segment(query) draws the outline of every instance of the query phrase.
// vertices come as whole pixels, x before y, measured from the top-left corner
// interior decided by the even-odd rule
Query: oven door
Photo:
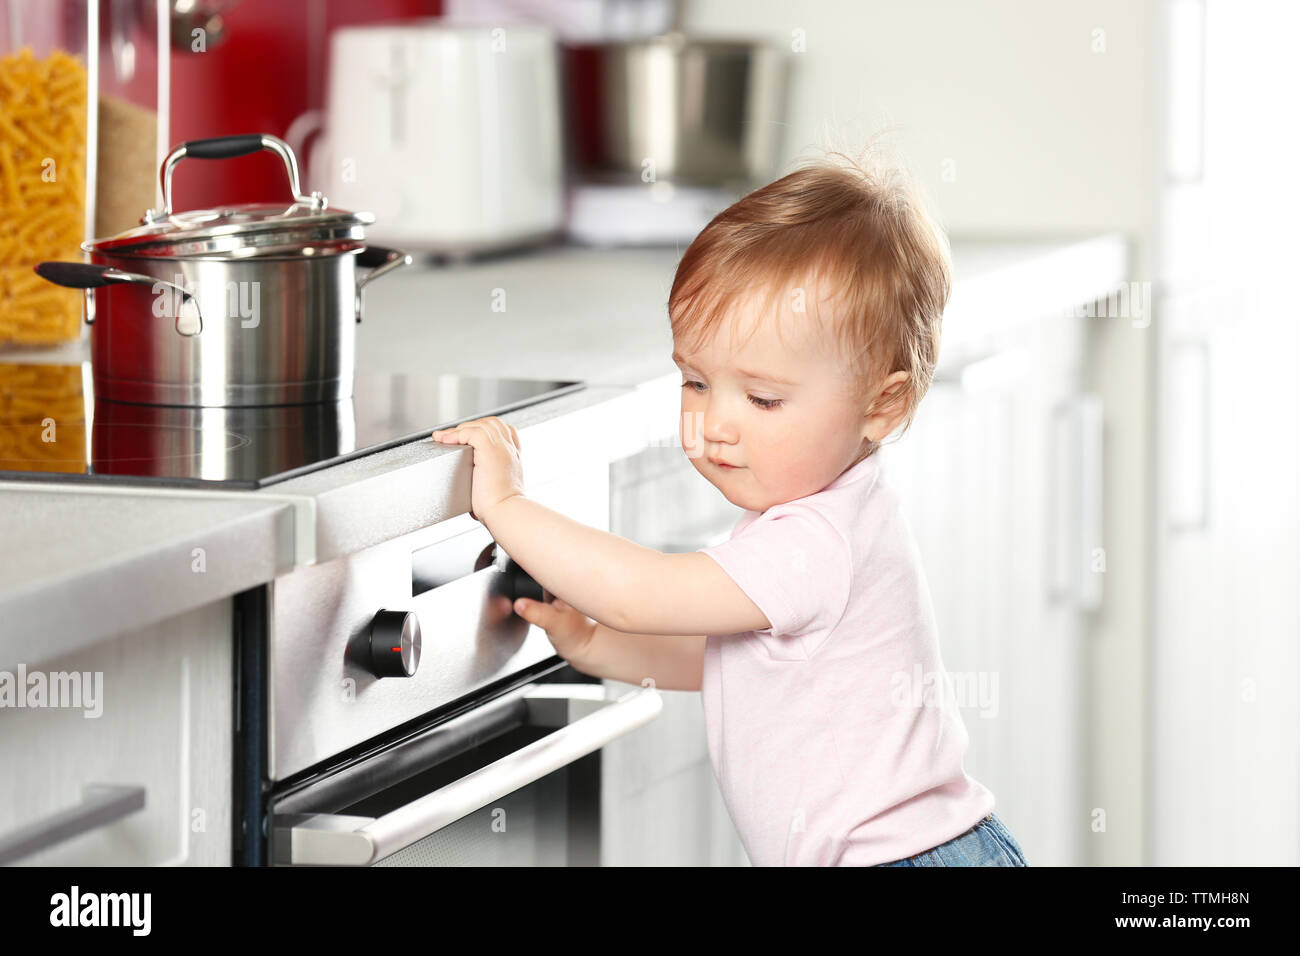
[[[381,747],[272,801],[271,856],[277,865],[502,866],[506,865],[600,865],[600,747],[657,717],[663,703],[654,686],[643,687],[611,701],[603,683],[549,683],[536,681],[517,687],[416,734]]]

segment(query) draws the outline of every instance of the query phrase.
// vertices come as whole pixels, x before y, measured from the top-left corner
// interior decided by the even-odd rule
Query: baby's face
[[[737,351],[730,349],[732,323],[742,321],[736,341],[743,341],[752,313],[739,303],[728,315],[706,347],[692,352],[675,340],[674,359],[683,373],[682,404],[682,446],[697,469],[736,506],[756,511],[819,492],[857,460],[863,448],[866,409],[853,400],[847,371],[809,315],[786,309],[779,338],[771,318],[765,319]]]

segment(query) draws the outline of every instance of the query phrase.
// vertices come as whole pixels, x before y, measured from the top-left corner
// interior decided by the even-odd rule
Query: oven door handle
[[[380,817],[308,813],[275,815],[277,864],[367,866],[401,850],[496,800],[560,769],[654,719],[662,711],[662,697],[653,685],[634,690],[613,701],[605,701],[603,684],[530,684],[521,695],[529,704],[530,724],[555,724],[557,708],[597,705],[599,709],[496,761]]]

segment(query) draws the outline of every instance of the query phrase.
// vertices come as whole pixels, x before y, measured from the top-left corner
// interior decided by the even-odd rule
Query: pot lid
[[[156,258],[181,256],[194,257],[240,258],[258,256],[330,255],[352,251],[364,245],[364,227],[376,221],[371,213],[331,209],[322,193],[301,194],[296,158],[286,143],[270,134],[251,134],[185,142],[171,151],[160,171],[164,204],[162,210],[147,210],[138,226],[117,235],[82,245],[85,251]],[[292,203],[253,203],[173,213],[171,181],[175,168],[183,158],[224,159],[246,155],[264,149],[277,153],[285,163]]]
[[[146,216],[138,226],[112,237],[86,244],[87,251],[148,257],[201,256],[241,258],[253,256],[342,253],[364,245],[364,227],[375,222],[374,214],[327,208],[322,197],[321,204],[295,202],[287,207],[281,203],[253,203],[210,209],[186,211],[151,220]]]

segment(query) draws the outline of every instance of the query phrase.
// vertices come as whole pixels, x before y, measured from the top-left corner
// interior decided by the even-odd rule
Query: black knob
[[[499,593],[505,594],[512,602],[520,597],[544,602],[549,601],[549,597],[539,583],[534,579],[516,562],[507,556],[506,562],[500,576]]]
[[[376,677],[411,677],[418,667],[421,648],[421,635],[418,618],[413,612],[393,610],[380,610],[372,621],[369,636],[369,669]]]

